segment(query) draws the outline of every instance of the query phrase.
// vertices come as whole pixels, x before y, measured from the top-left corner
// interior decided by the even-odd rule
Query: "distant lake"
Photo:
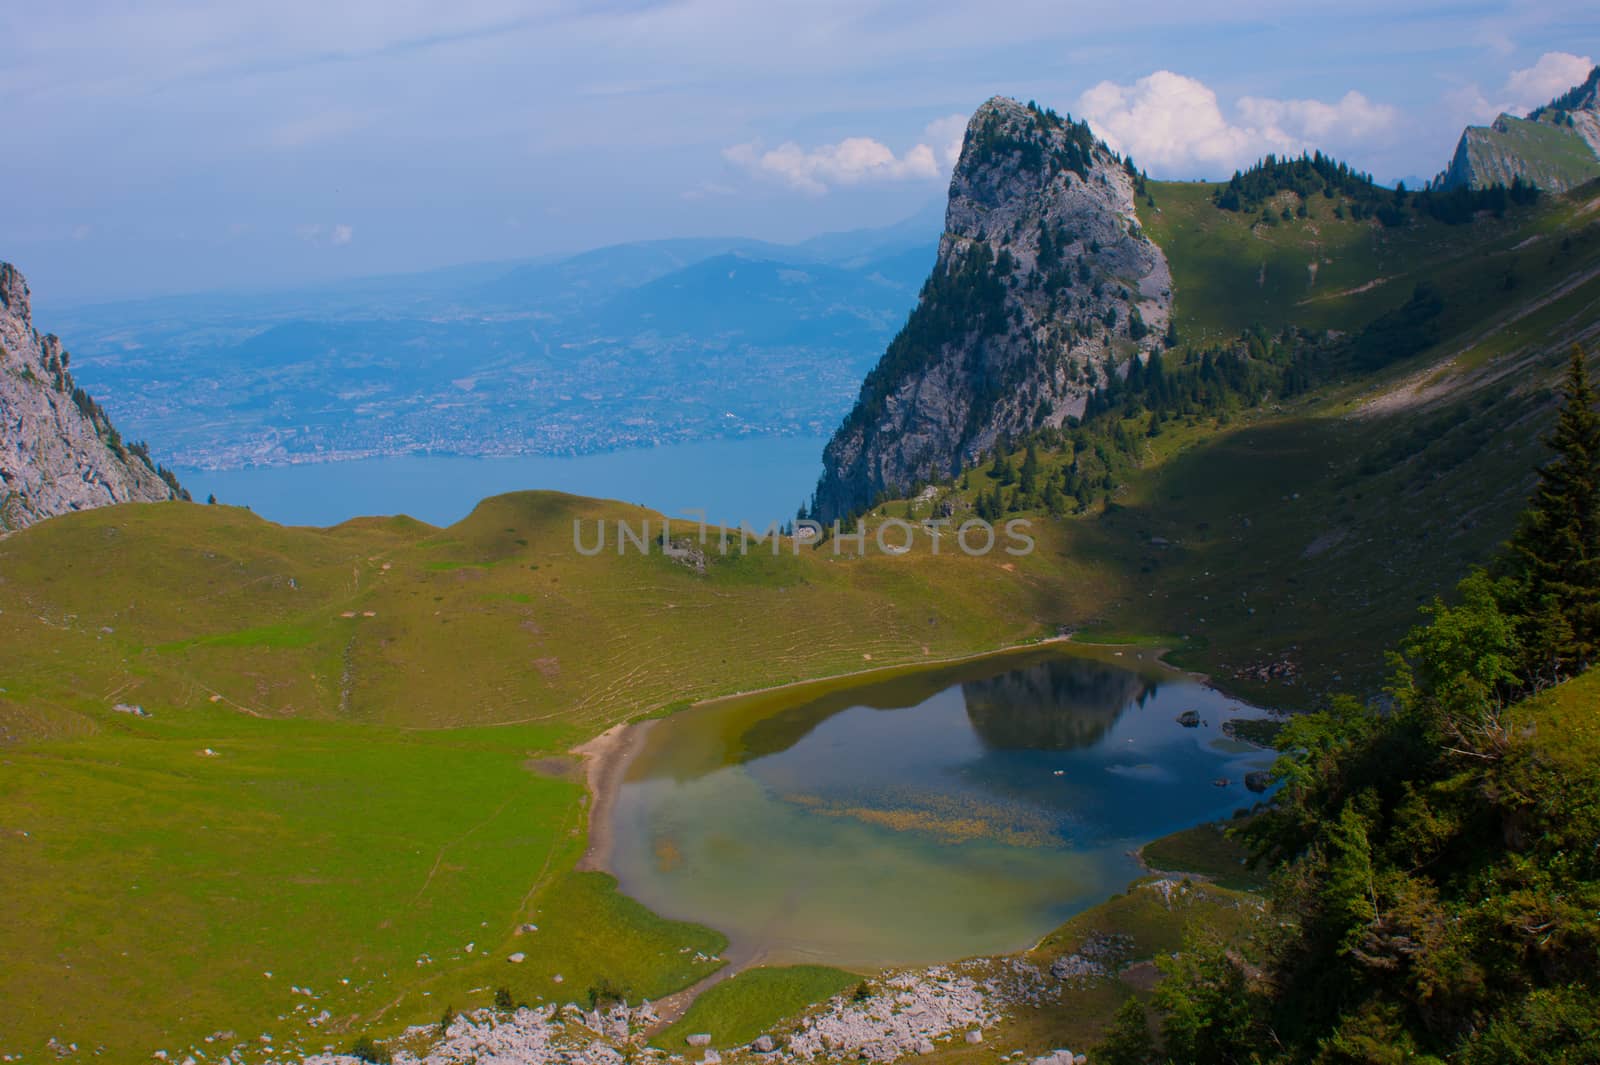
[[[1064,920],[1122,890],[1142,872],[1132,852],[1155,838],[1253,805],[1244,775],[1271,765],[1273,754],[1225,736],[1224,721],[1263,715],[1138,652],[1053,647],[874,679],[827,682],[698,707],[647,725],[609,811],[610,851],[601,858],[627,893],[662,915],[705,923],[729,935],[733,955],[773,964],[809,961],[856,967],[927,963],[1026,948]],[[1201,723],[1187,728],[1177,718],[1194,709]]]
[[[704,509],[710,519],[734,525],[742,519],[758,527],[792,518],[798,506],[808,499],[820,473],[824,439],[815,437],[767,437],[717,440],[567,457],[533,456],[506,458],[414,456],[217,471],[178,469],[179,478],[198,502],[214,493],[222,503],[250,506],[256,513],[281,524],[329,526],[356,516],[406,514],[436,525],[449,525],[463,518],[484,497],[520,490],[547,489],[640,504],[674,517],[689,509]]]

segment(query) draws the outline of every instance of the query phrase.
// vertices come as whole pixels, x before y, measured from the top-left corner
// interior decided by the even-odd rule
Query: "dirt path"
[[[748,953],[724,952],[727,964],[690,986],[654,1002],[653,1006],[659,1019],[647,1029],[647,1035],[652,1036],[673,1024],[682,1016],[699,996],[712,987],[747,969],[761,965],[765,960],[765,953],[757,951]]]

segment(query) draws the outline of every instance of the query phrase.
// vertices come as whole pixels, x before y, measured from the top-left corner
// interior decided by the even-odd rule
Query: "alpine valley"
[[[74,381],[62,340],[38,333],[22,275],[0,269],[0,1061],[567,1063],[942,1062],[1592,1062],[1600,1057],[1600,677],[1586,670],[1600,652],[1600,415],[1587,373],[1600,341],[1600,70],[1544,108],[1467,131],[1437,181],[1394,189],[1323,153],[1265,160],[1223,182],[1157,181],[1070,115],[996,96],[970,116],[943,219],[789,246],[684,241],[400,282],[378,346],[348,340],[371,322],[337,291],[206,323],[201,300],[146,307],[135,342],[106,307],[62,315],[91,348],[106,408]],[[813,496],[771,541],[582,496],[532,490],[486,499],[454,526],[376,515],[325,528],[276,526],[242,507],[191,503],[171,473],[111,425],[120,410],[161,448],[232,458],[298,448],[361,451],[395,425],[404,450],[432,432],[420,396],[448,392],[457,430],[484,454],[544,418],[576,439],[641,415],[668,419],[721,357],[745,369],[712,404],[769,433],[836,425]],[[197,404],[193,374],[149,353],[165,340],[219,354],[239,419],[158,433]],[[955,549],[958,528],[1025,521],[1031,551]],[[691,403],[681,428],[640,441],[713,432]],[[389,392],[401,353],[425,385]],[[492,404],[515,391],[517,418],[496,422]],[[550,396],[527,384],[571,370]],[[321,423],[299,416],[330,393]]]

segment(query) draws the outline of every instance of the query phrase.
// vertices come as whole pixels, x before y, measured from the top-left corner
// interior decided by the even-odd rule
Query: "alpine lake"
[[[633,754],[606,811],[608,852],[598,856],[627,893],[663,915],[708,924],[730,937],[729,956],[745,964],[819,963],[851,968],[923,964],[1027,948],[1067,918],[1123,890],[1145,872],[1135,852],[1152,839],[1252,806],[1244,775],[1270,767],[1275,754],[1225,735],[1224,722],[1266,715],[1158,662],[1153,650],[1052,644],[948,665],[809,684],[709,703],[635,727]],[[1179,723],[1192,710],[1200,724]]]

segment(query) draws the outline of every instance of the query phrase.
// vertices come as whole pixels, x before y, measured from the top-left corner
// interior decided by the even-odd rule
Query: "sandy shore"
[[[590,799],[587,849],[575,868],[580,871],[608,871],[613,841],[611,811],[628,765],[641,748],[655,720],[634,724],[620,723],[571,751],[582,758]]]

